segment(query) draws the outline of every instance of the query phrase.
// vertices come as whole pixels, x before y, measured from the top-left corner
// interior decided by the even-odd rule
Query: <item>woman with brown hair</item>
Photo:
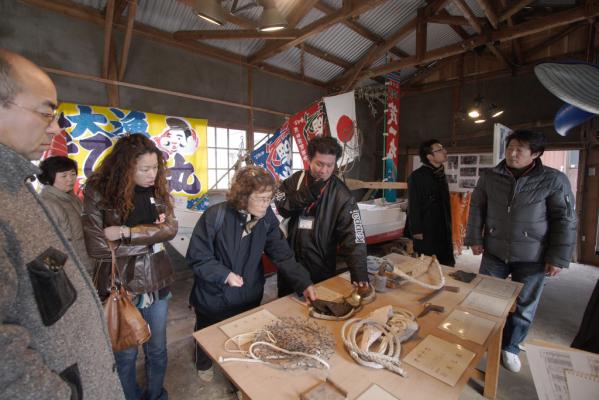
[[[152,337],[143,345],[145,361],[147,387],[144,393],[136,382],[136,361],[138,349],[134,347],[115,353],[118,372],[127,400],[137,400],[143,398],[149,400],[165,400],[169,397],[163,386],[167,363],[166,332],[168,301],[171,296],[169,286],[174,280],[174,271],[162,244],[176,236],[178,226],[173,213],[173,209],[166,178],[167,170],[161,152],[150,139],[141,134],[133,134],[120,138],[98,169],[90,176],[85,187],[83,223],[86,244],[89,255],[95,262],[94,280],[100,296],[107,295],[110,286],[111,254],[109,243],[115,248],[118,273],[121,282],[134,297],[133,301],[150,327]]]
[[[227,201],[210,207],[201,217],[195,227],[189,245],[186,257],[186,261],[194,273],[195,281],[190,296],[190,302],[194,307],[196,314],[196,331],[258,306],[262,300],[265,279],[261,258],[263,251],[278,268],[278,273],[283,274],[298,293],[303,292],[306,298],[315,300],[315,290],[310,280],[307,270],[297,263],[279,227],[279,221],[270,207],[275,187],[275,181],[268,172],[258,166],[249,166],[238,171],[227,196]],[[196,367],[201,380],[210,381],[212,377],[212,362],[196,343]]]

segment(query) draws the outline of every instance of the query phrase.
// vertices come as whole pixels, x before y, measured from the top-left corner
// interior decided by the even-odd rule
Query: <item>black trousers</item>
[[[245,306],[227,310],[217,314],[210,314],[204,313],[196,308],[194,308],[196,315],[195,331],[199,330],[220,322],[236,315],[254,308],[260,305],[260,301]],[[195,364],[197,370],[208,370],[212,365],[212,361],[210,358],[199,345],[196,340],[195,345]]]

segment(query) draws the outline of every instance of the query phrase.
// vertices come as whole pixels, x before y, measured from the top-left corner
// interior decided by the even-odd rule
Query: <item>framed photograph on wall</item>
[[[505,143],[507,136],[513,132],[510,128],[498,123],[494,124],[493,149],[493,165],[496,165],[505,158]]]

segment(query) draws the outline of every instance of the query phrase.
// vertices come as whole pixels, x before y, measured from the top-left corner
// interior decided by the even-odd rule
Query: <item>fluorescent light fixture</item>
[[[195,10],[198,16],[211,23],[218,25],[223,25],[225,21],[225,16],[223,8],[218,0],[197,0]]]
[[[473,122],[477,124],[481,124],[487,121],[485,120],[487,119],[480,118],[481,119],[477,119]]]
[[[268,8],[265,7],[259,20],[258,26],[258,30],[266,32],[270,31],[274,31],[284,29],[287,27],[287,22],[281,14],[278,9],[274,7]]]
[[[489,112],[492,118],[495,118],[503,114],[504,112],[504,110],[494,104],[491,104],[491,106]]]
[[[478,118],[480,116],[480,112],[475,107],[468,112],[468,116],[473,119],[476,118]]]

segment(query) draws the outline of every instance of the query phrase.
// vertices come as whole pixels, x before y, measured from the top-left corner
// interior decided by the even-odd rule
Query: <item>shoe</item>
[[[510,371],[516,373],[520,371],[521,367],[521,363],[520,359],[518,355],[504,350],[501,351],[502,357],[502,361],[505,368]]]
[[[208,383],[212,381],[214,376],[214,369],[212,365],[209,369],[205,370],[197,370],[197,374],[200,379],[204,382]]]

